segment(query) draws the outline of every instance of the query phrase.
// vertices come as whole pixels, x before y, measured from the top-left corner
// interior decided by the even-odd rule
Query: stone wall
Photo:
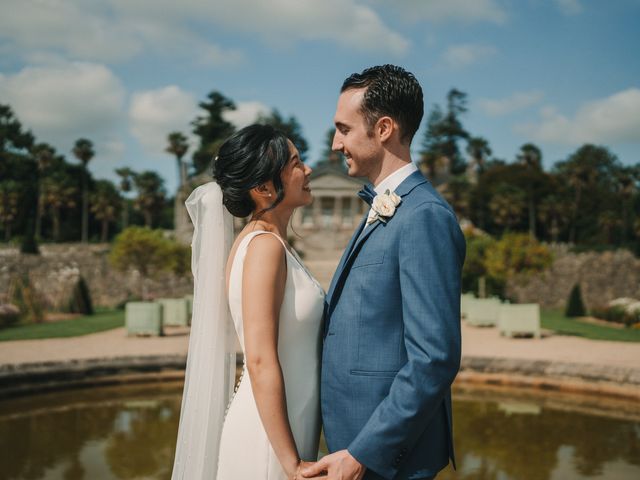
[[[570,253],[566,245],[552,246],[554,261],[550,269],[542,273],[530,276],[520,276],[509,282],[506,293],[509,298],[522,303],[536,302],[547,308],[565,308],[571,290],[575,284],[580,283],[583,300],[587,308],[603,305],[616,298],[623,297],[640,298],[640,260],[627,250],[600,252]]]
[[[141,290],[141,277],[135,269],[123,274],[115,270],[108,263],[109,244],[59,244],[57,245],[40,245],[40,255],[21,255],[17,248],[0,247],[0,303],[6,299],[12,276],[27,273],[34,284],[36,290],[44,299],[48,309],[60,310],[68,301],[72,286],[80,274],[84,278],[90,290],[94,306],[104,306],[113,307],[131,297],[139,297]],[[183,296],[193,291],[192,277],[180,278],[164,273],[162,276],[147,283],[148,296],[154,298]]]

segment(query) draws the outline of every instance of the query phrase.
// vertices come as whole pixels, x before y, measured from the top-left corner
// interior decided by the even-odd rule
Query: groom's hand
[[[306,478],[311,478],[326,474],[326,480],[361,480],[365,473],[366,467],[361,464],[345,449],[326,456],[311,466],[301,469],[302,476]]]

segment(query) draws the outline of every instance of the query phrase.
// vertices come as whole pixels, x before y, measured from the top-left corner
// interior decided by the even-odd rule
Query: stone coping
[[[186,362],[186,354],[168,355],[124,356],[118,357],[53,361],[0,365],[0,399],[56,390],[120,384],[178,380],[183,379]],[[640,368],[619,367],[549,361],[466,356],[462,360],[461,368],[455,382],[459,384],[496,385],[573,393],[580,393],[640,400]],[[240,355],[238,365],[243,361]]]

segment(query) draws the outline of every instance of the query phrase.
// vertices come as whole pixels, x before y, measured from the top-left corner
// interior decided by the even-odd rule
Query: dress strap
[[[248,246],[252,239],[259,235],[264,233],[271,234],[279,240],[283,247],[285,251],[285,256],[286,258],[286,254],[292,255],[283,239],[278,235],[276,233],[265,230],[258,230],[248,233],[243,239],[241,243],[244,249],[244,253],[243,257],[246,256],[246,252],[248,248]],[[285,264],[285,265],[289,264],[285,257]]]

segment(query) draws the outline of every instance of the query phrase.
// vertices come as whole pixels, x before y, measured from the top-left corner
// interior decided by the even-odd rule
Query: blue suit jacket
[[[409,479],[430,477],[446,466],[450,458],[454,462],[450,387],[459,369],[461,352],[460,315],[461,271],[465,254],[465,241],[453,211],[420,172],[414,172],[395,189],[403,200],[387,223],[377,222],[368,226],[363,235],[359,238],[365,219],[356,231],[339,264],[326,298],[324,339],[321,378],[321,403],[324,433],[330,452],[347,448],[354,457],[368,468],[366,479]]]

